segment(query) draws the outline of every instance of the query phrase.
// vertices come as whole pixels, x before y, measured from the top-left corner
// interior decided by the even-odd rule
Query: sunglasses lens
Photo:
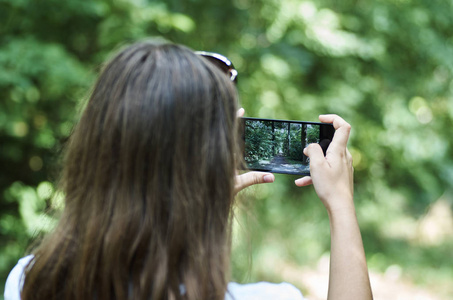
[[[228,66],[222,61],[218,59],[211,56],[205,56],[209,61],[215,65],[224,72],[224,73],[229,74],[229,71],[230,67]]]
[[[234,83],[237,83],[237,77],[238,73],[234,68],[234,67],[230,61],[225,57],[216,53],[205,52],[201,51],[197,51],[196,54],[198,54],[209,60],[210,62],[216,66],[226,74],[227,74]]]

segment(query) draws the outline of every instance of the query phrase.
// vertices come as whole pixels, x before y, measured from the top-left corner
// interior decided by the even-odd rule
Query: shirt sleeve
[[[34,256],[30,255],[20,259],[16,265],[11,271],[6,281],[4,293],[4,300],[20,300],[20,295],[23,284],[24,278],[23,276],[25,268]]]
[[[278,284],[266,282],[261,282],[250,284],[240,284],[232,282],[228,284],[228,290],[225,297],[225,300],[272,300],[276,299],[283,300],[303,300],[304,298],[301,292],[294,286],[290,284],[285,282]]]

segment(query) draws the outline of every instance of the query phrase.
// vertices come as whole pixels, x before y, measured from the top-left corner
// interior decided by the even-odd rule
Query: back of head
[[[22,299],[222,299],[225,293],[229,254],[229,233],[235,169],[236,137],[236,91],[228,77],[208,62],[185,47],[166,43],[143,42],[128,47],[113,58],[102,71],[83,114],[68,143],[62,182],[66,200],[64,213],[55,231],[45,239],[35,253],[35,257],[26,273]]]

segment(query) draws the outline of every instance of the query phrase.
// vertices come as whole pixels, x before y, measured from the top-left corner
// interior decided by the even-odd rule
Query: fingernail
[[[264,182],[266,183],[270,183],[274,182],[274,176],[272,175],[265,175],[263,178]]]

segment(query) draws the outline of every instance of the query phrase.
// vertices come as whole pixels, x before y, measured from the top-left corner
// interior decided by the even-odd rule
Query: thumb
[[[311,171],[313,166],[317,167],[317,166],[325,164],[326,162],[323,151],[320,145],[316,143],[313,143],[304,149],[304,154],[310,158],[310,169]]]
[[[256,172],[248,172],[240,175],[236,175],[235,184],[235,193],[237,193],[243,189],[250,186],[255,184],[268,183],[274,182],[275,178],[273,174],[272,173]]]

